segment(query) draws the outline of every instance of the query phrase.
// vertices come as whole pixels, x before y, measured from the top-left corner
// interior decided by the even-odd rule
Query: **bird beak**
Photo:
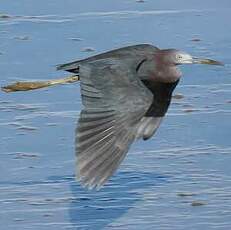
[[[225,65],[221,62],[210,59],[205,59],[201,58],[193,57],[192,63],[195,64],[203,64],[214,65],[218,65],[223,66]]]

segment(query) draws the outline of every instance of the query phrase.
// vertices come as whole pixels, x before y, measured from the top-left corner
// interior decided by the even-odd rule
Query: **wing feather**
[[[83,106],[76,131],[76,135],[77,177],[83,185],[92,188],[100,188],[116,170],[126,155],[129,148],[136,136],[136,129],[137,125],[148,109],[152,102],[152,94],[143,84],[136,75],[135,72],[130,71],[118,60],[109,60],[106,59],[98,61],[94,61],[80,66],[81,91]]]

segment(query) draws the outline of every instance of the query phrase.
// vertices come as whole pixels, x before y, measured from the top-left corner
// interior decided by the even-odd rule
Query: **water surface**
[[[8,94],[0,93],[0,217],[1,229],[57,229],[156,229],[160,230],[229,229],[231,224],[231,146],[230,142],[231,132],[231,65],[230,61],[231,45],[230,23],[231,17],[231,3],[227,0],[186,1],[180,0],[150,1],[138,2],[134,0],[118,1],[107,0],[99,1],[49,0],[33,1],[24,0],[20,1],[1,1],[0,28],[0,86],[16,80],[48,79],[63,76],[64,73],[55,71],[55,65],[72,60],[85,57],[114,48],[137,43],[151,43],[160,47],[172,47],[184,50],[198,56],[214,58],[226,63],[226,67],[196,66],[182,66],[184,77],[174,93],[181,95],[174,100],[164,121],[154,138],[146,142],[140,141],[133,145],[127,157],[116,174],[103,189],[97,192],[84,190],[74,179],[74,130],[81,106],[79,84],[74,84],[31,92]]]

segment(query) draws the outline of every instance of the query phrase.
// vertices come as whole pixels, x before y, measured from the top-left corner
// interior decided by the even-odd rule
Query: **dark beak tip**
[[[221,62],[217,62],[215,63],[214,64],[214,65],[223,66],[224,68],[225,64]]]
[[[225,63],[221,62],[220,61],[220,66],[225,66]]]
[[[206,60],[205,58],[205,62],[203,64],[215,65],[220,66],[225,66],[223,62],[213,60],[209,59]]]
[[[211,60],[209,59],[211,61],[210,64],[212,65],[225,66],[225,64],[223,62]]]
[[[216,65],[219,66],[224,66],[226,65],[222,62],[209,59],[206,60],[206,58],[204,64],[202,61],[202,64]]]
[[[222,62],[218,61],[212,59],[202,58],[193,57],[193,60],[195,64],[202,64],[213,65],[224,66],[226,65]]]

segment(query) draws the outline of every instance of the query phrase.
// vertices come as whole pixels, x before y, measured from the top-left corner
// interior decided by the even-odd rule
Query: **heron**
[[[168,109],[171,102],[172,94],[179,82],[182,74],[178,66],[184,64],[196,64],[223,65],[223,63],[211,59],[194,57],[187,53],[176,49],[161,49],[155,46],[148,44],[139,44],[113,50],[83,59],[64,64],[58,65],[56,69],[71,72],[75,78],[73,81],[80,80],[80,84],[82,103],[82,109],[78,121],[75,138],[76,148],[76,174],[77,178],[84,187],[100,189],[115,172],[125,157],[132,143],[138,139],[148,140],[155,134],[161,123]]]

